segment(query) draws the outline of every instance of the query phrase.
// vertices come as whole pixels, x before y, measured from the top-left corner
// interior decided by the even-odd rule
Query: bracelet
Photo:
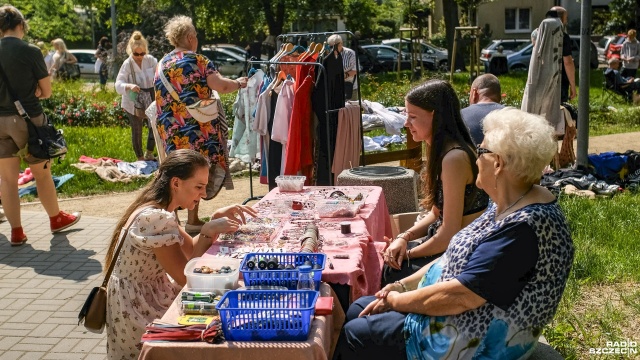
[[[199,237],[210,238],[208,239],[213,239],[213,237],[203,233],[198,234],[201,236]]]
[[[402,287],[403,291],[403,292],[407,292],[408,290],[404,283],[403,283],[400,281],[395,281],[394,284],[398,284]]]
[[[412,231],[408,230],[407,230],[397,236],[400,238],[401,238],[406,241],[411,241],[411,239],[413,236],[414,235]],[[402,235],[404,235],[406,234],[410,235],[410,237],[409,239],[405,239]]]
[[[238,86],[238,90],[239,89],[242,87],[240,82],[238,82],[240,81],[236,79],[235,82],[236,82]]]

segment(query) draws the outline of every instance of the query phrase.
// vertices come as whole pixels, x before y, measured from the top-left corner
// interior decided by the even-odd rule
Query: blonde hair
[[[499,155],[505,159],[505,169],[518,176],[522,180],[529,183],[538,183],[544,167],[550,163],[557,151],[558,147],[554,128],[542,117],[528,113],[512,107],[508,107],[490,112],[483,120],[484,147]]]
[[[175,47],[182,46],[185,41],[187,36],[196,31],[191,18],[183,15],[179,15],[172,18],[166,24],[164,29],[166,37],[171,44]]]
[[[61,38],[56,38],[58,39],[55,39],[51,42],[55,49],[61,52],[66,52],[67,50],[66,44],[64,42]]]
[[[127,55],[131,55],[133,51],[133,49],[140,48],[138,47],[143,48],[147,53],[148,51],[148,43],[140,31],[134,31],[128,42],[126,50]]]
[[[628,37],[635,38],[637,34],[635,29],[630,29],[629,31],[628,29],[627,35]]]

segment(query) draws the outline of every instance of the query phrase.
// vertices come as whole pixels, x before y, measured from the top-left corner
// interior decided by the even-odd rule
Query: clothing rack
[[[356,58],[356,78],[358,82],[358,86],[357,90],[358,94],[358,104],[361,110],[359,114],[360,119],[359,123],[360,129],[360,137],[362,138],[364,134],[362,122],[362,99],[361,95],[360,72],[359,51],[358,53],[359,41],[351,31],[344,31],[326,32],[304,33],[290,33],[278,35],[277,39],[283,40],[287,40],[287,38],[291,38],[295,39],[299,42],[301,38],[307,38],[311,37],[313,41],[318,36],[323,36],[327,38],[332,35],[343,35],[341,34],[349,35],[355,45],[355,49],[351,49],[355,52]],[[360,162],[362,166],[366,166],[365,159],[364,141],[362,141],[361,149]],[[338,109],[332,110],[330,112],[338,111]]]
[[[330,134],[329,118],[329,114],[339,111],[341,109],[328,109],[328,82],[326,74],[323,76],[324,88],[324,96],[326,120],[326,129],[328,137],[328,164],[329,184],[333,187],[332,164],[333,160],[332,141]],[[316,62],[298,62],[266,61],[248,60],[248,68],[255,64],[262,65],[292,65],[315,66],[319,67],[319,74],[326,71],[325,67],[320,63]],[[334,34],[350,34],[353,38],[354,34],[349,31],[339,31],[337,32],[309,33],[292,33],[279,35],[277,39],[285,39],[289,37],[299,38],[304,37],[313,37],[322,35],[327,37]],[[358,100],[360,109],[359,114],[360,119],[359,123],[360,131],[360,137],[363,138],[362,113],[362,102],[360,88],[359,77],[360,73],[359,68],[359,57],[357,49],[358,43],[354,37],[356,46],[355,52],[356,56],[356,78],[358,82]],[[242,204],[244,205],[253,200],[260,200],[263,196],[254,196],[253,189],[252,163],[249,168],[250,190],[250,197],[244,200]],[[364,161],[364,141],[362,141],[360,160],[363,166],[365,165]]]

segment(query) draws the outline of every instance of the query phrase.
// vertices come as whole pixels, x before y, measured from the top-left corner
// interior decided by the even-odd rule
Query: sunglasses
[[[133,52],[132,55],[135,56],[142,56],[146,55],[146,52],[138,53],[137,52]]]
[[[493,153],[494,152],[485,148],[483,148],[479,146],[477,146],[477,156],[479,157],[484,154],[491,153]]]

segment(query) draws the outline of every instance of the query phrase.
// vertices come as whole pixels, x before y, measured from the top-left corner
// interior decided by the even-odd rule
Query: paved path
[[[102,279],[102,262],[106,253],[106,247],[117,220],[84,216],[78,224],[67,232],[51,235],[47,214],[43,210],[38,212],[22,211],[23,226],[29,240],[24,246],[10,247],[10,227],[7,221],[0,224],[0,359],[106,359],[106,333],[101,335],[88,332],[81,326],[77,326],[77,314],[92,287],[99,285]]]

